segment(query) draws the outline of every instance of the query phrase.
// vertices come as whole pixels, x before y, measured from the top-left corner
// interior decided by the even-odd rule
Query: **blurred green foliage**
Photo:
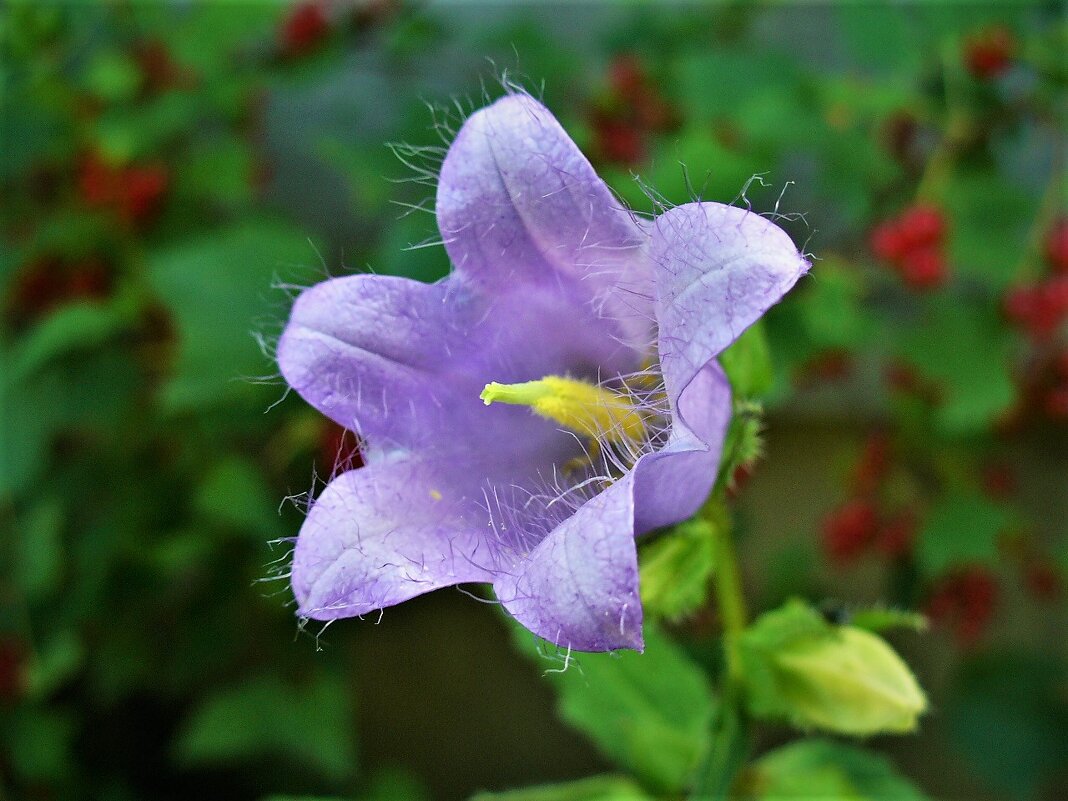
[[[905,743],[759,740],[734,788],[744,798],[924,798],[1055,799],[1068,792],[1065,573],[1068,568],[1068,270],[1064,245],[1065,27],[1058,2],[799,5],[603,5],[395,4],[390,2],[60,3],[13,0],[0,9],[0,293],[0,798],[51,799],[457,798],[525,783],[539,786],[479,799],[636,799],[681,795],[724,730],[710,679],[722,672],[708,587],[716,562],[699,523],[643,545],[643,595],[650,618],[647,655],[539,655],[521,641],[528,663],[483,662],[462,630],[422,626],[431,671],[444,651],[469,652],[471,671],[439,681],[508,684],[496,698],[533,698],[543,669],[561,720],[591,744],[576,756],[561,725],[510,720],[509,707],[492,710],[511,740],[459,722],[437,742],[469,740],[490,749],[476,774],[450,775],[439,754],[392,746],[388,727],[363,729],[378,696],[422,698],[428,677],[371,647],[369,623],[346,621],[323,634],[298,628],[288,604],[287,557],[306,496],[352,454],[341,433],[284,391],[269,353],[296,290],[331,274],[364,269],[433,281],[449,270],[429,213],[434,167],[419,160],[489,96],[504,72],[543,97],[622,199],[643,212],[701,197],[772,212],[816,261],[810,277],[724,358],[740,403],[726,465],[746,573],[759,611],[779,607],[790,594],[843,597],[857,627],[918,626],[916,612],[879,612],[874,603],[928,613],[932,630],[896,638],[939,712]],[[785,491],[761,477],[758,399],[769,410],[769,475],[783,463]],[[369,659],[388,663],[396,688],[360,685]],[[547,725],[561,744],[539,751],[522,737]],[[940,231],[917,231],[916,207],[934,212]],[[787,453],[785,432],[795,432],[804,446]]]

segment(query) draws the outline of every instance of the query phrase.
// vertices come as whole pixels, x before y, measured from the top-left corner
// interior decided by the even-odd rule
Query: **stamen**
[[[645,421],[632,401],[618,393],[583,381],[550,375],[538,380],[513,384],[488,383],[480,395],[486,406],[495,402],[529,407],[538,415],[554,421],[579,434],[616,444],[639,440],[644,436]]]

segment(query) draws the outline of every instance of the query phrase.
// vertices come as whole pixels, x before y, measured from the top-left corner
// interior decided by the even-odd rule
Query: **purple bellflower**
[[[508,612],[535,634],[564,648],[593,651],[643,647],[635,536],[693,516],[712,489],[731,409],[730,386],[715,357],[785,294],[809,267],[787,235],[769,220],[744,209],[708,202],[687,203],[646,221],[622,207],[548,110],[526,94],[510,94],[468,117],[443,159],[436,196],[436,219],[454,271],[435,285],[389,276],[357,275],[326,280],[299,295],[278,346],[278,363],[288,384],[325,415],[362,436],[365,467],[336,475],[311,506],[296,543],[290,577],[301,617],[325,621],[369,613],[441,587],[469,582],[489,583]]]

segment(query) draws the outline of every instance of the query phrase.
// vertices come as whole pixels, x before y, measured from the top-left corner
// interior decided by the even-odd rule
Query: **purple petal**
[[[642,612],[638,588],[638,572],[633,523],[632,474],[628,474],[586,503],[548,535],[513,572],[500,575],[493,584],[496,594],[510,614],[535,634],[562,647],[583,651],[603,651],[625,648],[642,650]]]
[[[435,380],[433,373],[448,355],[453,309],[445,304],[445,287],[385,276],[352,276],[323,282],[303,292],[294,304],[289,322],[278,344],[277,360],[285,380],[312,405],[344,427],[372,439],[409,445],[425,444],[449,424],[445,410],[461,402],[455,386]]]
[[[520,284],[554,285],[581,282],[587,297],[630,345],[647,344],[652,322],[652,268],[644,252],[647,232],[613,195],[549,111],[529,96],[514,93],[473,114],[462,126],[442,165],[436,203],[438,224],[455,269],[465,280],[494,292]]]
[[[772,222],[748,210],[708,202],[687,204],[670,210],[655,220],[650,251],[655,264],[656,308],[661,363],[670,396],[677,399],[690,379],[784,295],[811,265],[801,256],[787,234]]]
[[[556,427],[522,409],[483,405],[478,396],[486,383],[523,381],[563,373],[594,378],[602,371],[624,371],[635,368],[634,351],[608,337],[588,335],[597,324],[594,313],[578,299],[563,297],[555,290],[534,288],[493,297],[482,296],[453,279],[432,286],[396,277],[360,275],[329,280],[306,290],[297,300],[278,346],[278,360],[284,379],[312,405],[344,427],[355,430],[381,451],[395,447],[440,453],[508,448],[530,454],[529,444],[560,437]],[[574,443],[563,443],[568,452]]]
[[[390,606],[432,590],[462,582],[490,580],[480,539],[487,522],[471,487],[464,487],[456,481],[466,473],[456,465],[411,460],[374,464],[335,477],[311,507],[297,541],[292,566],[292,585],[301,616],[322,620],[349,617]]]
[[[644,456],[635,466],[635,533],[641,534],[688,519],[698,511],[708,497],[716,477],[722,449],[732,410],[730,386],[725,374],[714,360],[687,381],[678,402],[678,408],[669,440],[666,446],[658,452]]]

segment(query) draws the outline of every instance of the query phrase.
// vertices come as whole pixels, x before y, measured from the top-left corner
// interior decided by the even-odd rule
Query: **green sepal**
[[[676,526],[657,539],[643,546],[639,554],[641,600],[646,615],[674,621],[683,619],[704,604],[709,594],[709,581],[714,568],[713,524],[705,518],[695,518]]]

